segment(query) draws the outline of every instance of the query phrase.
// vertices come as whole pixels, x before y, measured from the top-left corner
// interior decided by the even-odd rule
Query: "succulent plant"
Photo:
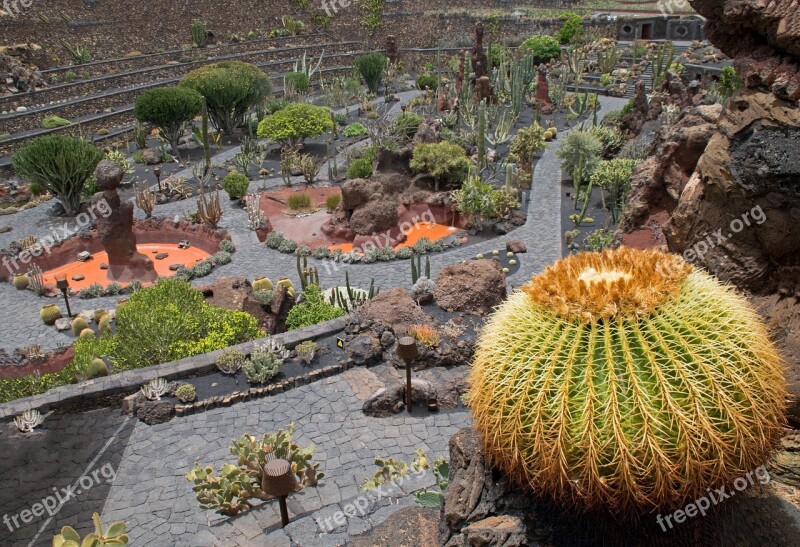
[[[78,336],[81,339],[91,339],[96,338],[96,336],[95,332],[91,328],[87,327],[80,332]]]
[[[101,317],[98,323],[98,332],[101,336],[107,334],[111,334],[111,328],[110,323],[111,319],[110,315],[107,313]]]
[[[257,345],[253,350],[250,356],[244,363],[242,367],[243,372],[248,381],[253,384],[263,384],[276,376],[283,361],[283,359],[271,351],[267,345]]]
[[[62,317],[62,313],[60,309],[57,305],[53,304],[48,304],[41,308],[40,313],[40,317],[45,325],[54,325],[56,321]]]
[[[196,390],[194,386],[190,384],[183,384],[177,388],[175,392],[175,396],[183,403],[187,403],[191,402],[195,400],[197,396]]]
[[[59,534],[55,535],[52,542],[53,547],[80,547],[123,546],[128,544],[129,538],[125,533],[125,523],[121,521],[114,522],[104,531],[98,513],[93,513],[93,521],[95,526],[95,530],[82,539],[75,529],[69,526],[64,526]]]
[[[306,364],[310,364],[314,357],[318,346],[316,342],[308,340],[296,345],[295,350],[299,358]]]
[[[27,410],[20,415],[14,418],[14,422],[19,431],[24,433],[34,431],[32,430],[43,423],[44,419],[41,413],[37,410]]]
[[[89,327],[87,320],[80,316],[79,316],[72,320],[71,326],[72,332],[77,336],[81,334],[83,330]]]
[[[95,323],[99,325],[99,324],[101,320],[104,316],[108,315],[108,313],[105,309],[99,308],[101,309],[96,309],[92,314],[92,318]]]
[[[142,386],[141,391],[148,400],[160,400],[162,395],[165,395],[169,390],[169,384],[164,378],[157,378]]]
[[[270,290],[274,289],[272,281],[266,277],[261,277],[253,281],[252,285],[253,291],[259,291]]]
[[[30,278],[25,274],[18,274],[13,277],[13,284],[15,288],[19,290],[23,290],[27,289],[30,285]]]
[[[105,376],[107,376],[109,373],[108,367],[104,360],[100,358],[96,358],[89,362],[87,366],[85,374],[87,379],[93,379]]]
[[[606,509],[619,514],[677,505],[742,476],[765,461],[780,434],[785,404],[786,387],[779,356],[757,314],[743,297],[676,255],[623,248],[596,253],[581,253],[556,262],[512,295],[492,315],[481,333],[470,375],[469,404],[490,460],[518,484],[583,509]]]
[[[225,349],[216,360],[217,368],[224,374],[234,374],[241,369],[246,357],[245,354],[238,350],[234,349]]]

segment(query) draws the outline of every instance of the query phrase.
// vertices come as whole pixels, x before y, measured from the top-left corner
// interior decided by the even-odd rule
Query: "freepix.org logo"
[[[30,8],[33,3],[33,0],[3,0],[3,8],[6,14],[12,17],[15,17],[24,10]]]

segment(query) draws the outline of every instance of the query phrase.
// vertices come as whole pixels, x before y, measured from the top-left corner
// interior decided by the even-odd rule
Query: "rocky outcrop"
[[[406,386],[404,382],[379,389],[365,401],[362,410],[366,415],[376,417],[388,417],[403,411],[406,406]],[[431,383],[425,380],[415,378],[411,379],[412,403],[419,408],[425,408],[429,400],[437,398],[437,391]]]
[[[800,29],[796,17],[797,7],[794,2],[784,1],[740,0],[689,0],[697,12],[707,18],[705,33],[709,40],[724,53],[734,59],[734,66],[748,88],[764,88],[779,98],[796,102],[800,97],[800,72],[797,61],[800,57]]]
[[[383,232],[397,226],[399,219],[396,200],[390,197],[378,194],[372,197],[369,201],[355,210],[350,217],[350,228],[355,234],[362,235],[370,235]]]
[[[13,46],[9,48],[0,49],[0,96],[9,94],[22,93],[33,91],[46,87],[47,83],[36,66],[30,65],[24,62],[18,55],[25,55],[27,51],[20,51]],[[34,47],[40,49],[39,46],[27,45],[28,48]],[[19,48],[24,46],[15,46]]]
[[[432,325],[432,320],[415,302],[409,293],[400,286],[380,293],[359,308],[358,313],[361,318],[378,322],[390,327],[396,334],[407,333],[409,327],[417,324]]]
[[[294,304],[294,299],[286,291],[286,287],[282,285],[274,286],[272,303],[268,306],[263,306],[254,298],[251,282],[244,277],[223,277],[207,285],[198,287],[210,305],[236,311],[246,312],[256,318],[260,327],[270,334],[286,332],[286,318],[290,309]]]
[[[465,262],[452,265],[445,268],[440,272],[435,284],[434,295],[437,305],[443,309],[477,315],[486,315],[506,297],[506,281],[499,262],[492,260],[471,260]]]
[[[711,136],[693,174],[683,188],[671,217],[664,230],[670,249],[704,266],[723,280],[754,292],[768,293],[777,289],[782,282],[794,278],[793,271],[800,267],[800,157],[796,154],[800,147],[800,108],[763,91],[748,90],[733,98],[718,123],[718,131]],[[795,280],[795,287],[787,289],[790,294],[800,294]]]

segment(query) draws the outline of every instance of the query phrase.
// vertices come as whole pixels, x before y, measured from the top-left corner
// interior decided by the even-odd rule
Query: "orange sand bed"
[[[85,262],[75,261],[55,269],[44,272],[44,283],[54,287],[56,278],[66,277],[71,288],[77,291],[96,283],[100,284],[105,287],[113,281],[107,278],[107,270],[99,269],[102,262],[108,263],[107,253],[103,251],[92,255],[92,258]],[[168,269],[171,264],[181,264],[190,267],[210,256],[208,253],[198,248],[179,249],[177,244],[137,244],[137,250],[153,260],[157,275],[166,277],[176,274]],[[168,257],[161,260],[155,260],[154,255],[159,253],[169,253]],[[76,275],[83,275],[84,279],[80,281],[75,281],[71,278]],[[123,287],[128,284],[120,282]]]
[[[458,230],[458,228],[435,223],[431,223],[422,221],[424,222],[417,222],[406,234],[408,238],[404,242],[394,246],[394,250],[404,247],[412,247],[421,238],[426,237],[432,241],[435,241],[450,235],[454,232]],[[349,252],[353,250],[353,244],[349,243],[333,245],[328,246],[332,250],[340,249],[344,252]]]

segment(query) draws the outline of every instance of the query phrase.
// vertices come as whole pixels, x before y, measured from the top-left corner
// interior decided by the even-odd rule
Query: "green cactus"
[[[80,547],[123,546],[128,544],[129,538],[125,533],[125,523],[121,521],[114,522],[104,532],[100,518],[98,513],[93,513],[93,519],[95,530],[82,539],[73,527],[68,526],[64,526],[59,534],[54,536],[52,542],[53,547]]]
[[[40,313],[40,317],[45,325],[53,326],[58,319],[62,318],[62,312],[58,306],[54,304],[48,304],[41,308]]]
[[[89,327],[88,323],[83,317],[79,316],[71,322],[71,327],[73,334],[77,336],[81,334],[83,330]]]
[[[478,130],[477,135],[478,155],[477,159],[478,170],[483,169],[486,165],[486,101],[485,99],[480,102],[478,113]]]
[[[506,300],[489,319],[481,332],[469,378],[468,402],[488,456],[516,484],[582,509],[610,511],[623,515],[679,506],[737,478],[764,463],[781,432],[787,390],[780,357],[757,313],[742,296],[676,255],[625,248],[572,255],[553,264]]]
[[[96,335],[93,329],[87,327],[80,331],[79,335],[77,336],[81,339],[92,339],[96,338]]]
[[[24,290],[28,288],[31,284],[30,279],[27,274],[19,274],[14,276],[13,280],[13,284],[16,289],[20,290]]]
[[[94,358],[88,363],[86,370],[85,375],[87,379],[93,379],[101,377],[108,376],[109,372],[108,367],[104,360],[100,358]]]
[[[93,320],[96,324],[99,324],[103,317],[109,313],[106,310],[101,308],[94,311],[92,316]]]
[[[297,265],[297,269],[301,284],[301,289],[304,290],[310,285],[320,286],[319,274],[317,268],[313,266],[309,268],[307,258],[306,256],[296,252]]]
[[[271,291],[274,287],[272,282],[269,278],[265,277],[260,277],[253,281],[252,288],[254,292],[261,291]]]
[[[103,335],[110,334],[112,331],[110,324],[111,319],[110,315],[107,313],[100,318],[98,325],[98,332],[101,336]]]

